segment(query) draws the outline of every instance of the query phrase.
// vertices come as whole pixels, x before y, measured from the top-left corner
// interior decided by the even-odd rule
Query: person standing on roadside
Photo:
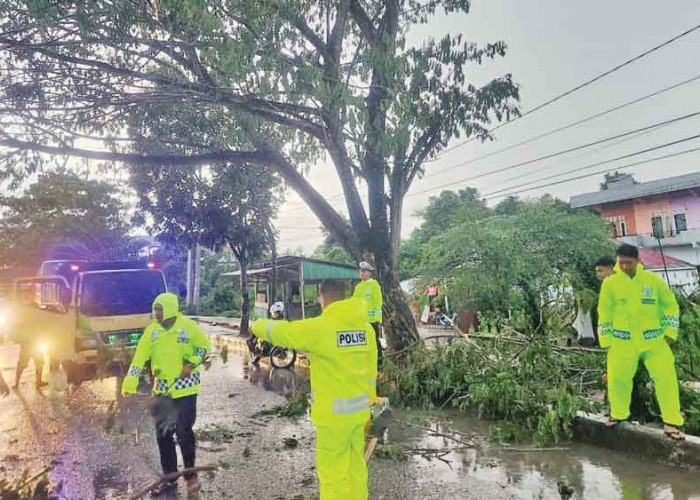
[[[367,318],[375,333],[377,350],[377,357],[378,367],[381,367],[382,359],[382,348],[380,338],[381,334],[383,298],[380,284],[372,277],[375,268],[367,262],[364,261],[359,264],[361,282],[356,286],[353,297],[366,301],[367,307]]]
[[[601,282],[607,278],[615,274],[615,268],[616,262],[613,258],[605,256],[607,257],[602,257],[596,261],[595,266],[595,271],[597,277]]]
[[[257,320],[251,327],[253,335],[274,345],[309,352],[312,399],[311,419],[316,429],[316,458],[321,500],[366,500],[368,496],[368,473],[364,455],[365,427],[370,419],[370,406],[376,394],[377,361],[373,330],[367,321],[365,301],[355,298],[345,299],[345,288],[343,282],[327,281],[321,284],[319,292],[322,314],[318,317],[295,321]]]
[[[676,440],[685,440],[685,435],[678,429],[684,422],[680,409],[679,390],[673,355],[670,345],[677,340],[679,325],[679,307],[673,292],[661,277],[644,269],[640,262],[638,248],[624,243],[617,249],[617,272],[603,281],[599,301],[599,340],[601,347],[608,349],[607,356],[607,382],[611,413],[607,425],[611,427],[629,418],[633,381],[640,359],[644,363],[654,383],[656,396],[661,410],[665,434]]]
[[[176,427],[164,429],[156,423],[157,440],[163,473],[168,474],[177,472],[177,456],[174,435],[180,447],[185,469],[192,469],[195,465],[196,442],[193,427],[196,419],[197,399],[201,384],[200,367],[211,348],[210,340],[194,321],[179,313],[178,296],[172,293],[164,293],[157,296],[153,304],[154,321],[146,328],[138,344],[132,363],[122,385],[122,392],[124,396],[137,393],[139,380],[146,362],[150,360],[153,373],[155,377],[153,392],[157,398],[172,398],[172,405],[163,405],[173,408],[176,412]],[[188,493],[194,493],[200,489],[200,483],[195,473],[184,474]],[[161,496],[176,487],[176,481],[168,481],[151,489],[151,496]]]

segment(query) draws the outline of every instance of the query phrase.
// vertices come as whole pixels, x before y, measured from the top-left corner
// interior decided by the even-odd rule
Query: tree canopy
[[[126,234],[130,227],[126,213],[126,208],[117,188],[111,183],[88,179],[68,170],[57,170],[41,174],[19,195],[0,197],[0,260],[3,266],[38,267],[42,260],[53,258],[98,258],[112,251],[115,246],[122,245]]]
[[[266,165],[275,170],[298,193],[353,259],[373,258],[385,293],[385,317],[392,346],[397,347],[418,336],[398,286],[398,261],[403,199],[414,180],[425,173],[426,161],[436,156],[451,140],[461,137],[488,138],[491,121],[508,119],[517,113],[518,88],[508,73],[477,87],[469,82],[467,67],[505,55],[506,44],[501,41],[480,45],[466,41],[461,33],[411,46],[406,37],[415,26],[427,23],[439,8],[448,14],[468,13],[469,0],[407,0],[312,2],[304,0],[240,1],[158,0],[151,2],[9,0],[0,5],[0,44],[3,48],[1,80],[7,95],[0,105],[3,130],[0,145],[9,148],[4,158],[6,175],[21,177],[47,158],[42,155],[71,155],[143,165],[172,166],[228,164]],[[161,136],[154,120],[134,123],[132,118],[162,104],[190,107],[186,122],[161,122],[179,130],[211,119],[224,134],[223,142]],[[349,223],[311,186],[301,173],[327,154],[342,185]],[[368,212],[361,201],[359,185],[367,187]],[[175,151],[159,149],[164,144],[177,147]],[[125,134],[124,122],[132,123]]]
[[[449,205],[453,215],[446,229],[435,235],[429,234],[430,225],[425,223],[414,234],[408,244],[403,247],[411,273],[425,280],[442,283],[451,299],[457,306],[472,307],[501,319],[519,311],[531,320],[531,326],[536,327],[541,319],[542,309],[559,290],[594,290],[598,287],[592,264],[602,255],[611,254],[614,249],[605,222],[587,211],[574,211],[566,204],[547,196],[535,201],[522,202],[508,198],[491,210],[471,197],[463,197],[458,206]],[[425,213],[432,214],[440,210],[444,201],[459,195],[444,193],[434,198]]]

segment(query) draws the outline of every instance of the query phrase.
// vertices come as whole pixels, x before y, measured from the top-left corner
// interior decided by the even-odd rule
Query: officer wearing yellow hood
[[[644,269],[639,262],[638,248],[625,244],[617,249],[617,272],[603,281],[599,301],[599,339],[601,347],[607,348],[607,369],[608,393],[611,409],[609,427],[629,418],[633,380],[639,361],[643,361],[654,383],[656,395],[662,414],[665,433],[674,439],[681,440],[686,437],[678,429],[684,422],[680,409],[679,392],[673,354],[669,346],[678,337],[679,319],[679,308],[673,293],[660,276]]]
[[[316,428],[316,458],[321,500],[366,500],[368,496],[368,475],[364,455],[364,428],[370,417],[370,405],[376,394],[377,356],[374,331],[367,320],[366,301],[356,298],[344,299],[344,288],[340,282],[324,282],[320,289],[320,299],[323,312],[319,317],[293,322],[264,320],[256,321],[251,328],[254,335],[274,345],[300,350],[310,354],[310,372],[312,396],[311,418]]]
[[[182,453],[185,469],[194,467],[196,446],[194,433],[192,428],[196,418],[196,402],[200,387],[200,366],[210,349],[210,341],[195,322],[179,313],[178,296],[169,292],[158,296],[153,303],[153,315],[155,319],[145,330],[139,342],[130,368],[122,386],[122,395],[135,394],[145,363],[150,360],[155,380],[153,392],[156,396],[171,397],[177,413],[176,427],[163,432],[159,429],[157,435],[161,463],[164,474],[177,472],[177,457],[174,437],[175,433]],[[196,475],[185,475],[188,492],[198,491],[200,486]],[[155,487],[151,494],[157,496],[176,486],[174,482]]]

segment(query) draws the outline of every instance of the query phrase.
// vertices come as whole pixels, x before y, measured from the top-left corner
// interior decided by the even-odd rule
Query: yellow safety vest
[[[679,308],[674,294],[661,277],[654,273],[645,270],[640,263],[633,279],[617,268],[617,273],[605,279],[602,286],[598,305],[599,321],[598,329],[600,345],[605,348],[620,343],[624,345],[634,344],[643,348],[651,343],[663,341],[664,335],[676,340],[678,335],[679,319]]]
[[[167,330],[155,320],[146,328],[139,342],[127,375],[122,386],[122,394],[131,394],[136,393],[140,376],[147,361],[151,360],[151,369],[156,377],[153,390],[154,394],[167,394],[176,399],[186,396],[198,394],[201,386],[200,366],[196,366],[189,377],[179,378],[184,364],[200,365],[212,347],[209,338],[194,321],[181,315],[178,310],[177,296],[170,293],[158,295],[153,305],[162,305],[164,312],[164,318],[178,317],[173,326]]]
[[[376,397],[377,353],[375,336],[372,327],[368,324],[364,301],[352,298],[335,302],[325,308],[319,317],[292,322],[284,321],[258,320],[251,326],[254,335],[275,345],[299,350],[309,354],[310,362],[312,401],[311,419],[317,426],[345,426],[365,423],[370,417],[370,405]]]
[[[356,286],[353,297],[364,300],[367,304],[367,318],[370,323],[381,323],[383,319],[382,314],[383,298],[380,284],[374,279],[369,279],[365,281],[362,281]]]

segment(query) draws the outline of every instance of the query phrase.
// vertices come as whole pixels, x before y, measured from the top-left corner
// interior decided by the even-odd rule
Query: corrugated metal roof
[[[658,270],[664,268],[664,259],[666,264],[666,269],[692,269],[696,268],[692,264],[665,254],[663,260],[660,253],[651,249],[639,248],[639,254],[640,260],[646,269],[651,270]]]
[[[631,184],[624,183],[617,187],[613,182],[607,190],[603,190],[591,193],[587,193],[571,197],[570,203],[573,208],[580,208],[650,196],[664,194],[678,191],[686,189],[700,188],[700,172],[643,183]]]
[[[303,278],[306,283],[317,282],[325,280],[359,280],[358,268],[352,266],[326,261],[290,256],[286,256],[278,259],[278,269],[297,269],[300,263],[303,267]],[[264,279],[272,273],[273,268],[268,266],[266,267],[249,269],[248,275],[260,275]],[[223,273],[222,276],[239,276],[241,271],[232,271],[234,272]],[[263,264],[269,265],[269,261]]]
[[[316,260],[303,260],[303,274],[305,282],[328,280],[355,280],[359,279],[359,274],[357,269],[347,266],[328,262],[324,262]]]

